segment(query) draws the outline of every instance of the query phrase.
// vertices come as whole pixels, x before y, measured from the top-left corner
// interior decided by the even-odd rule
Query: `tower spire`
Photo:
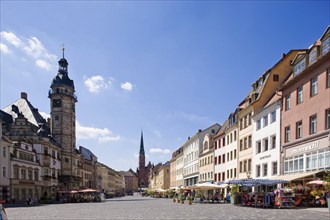
[[[143,155],[143,157],[145,153],[144,150],[144,145],[143,136],[143,132],[141,129],[141,134],[140,149],[140,155]]]
[[[63,58],[64,60],[64,53],[65,49],[64,44],[63,42],[62,47]]]

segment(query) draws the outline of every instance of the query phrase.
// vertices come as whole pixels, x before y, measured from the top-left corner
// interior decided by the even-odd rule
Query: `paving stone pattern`
[[[8,207],[6,209],[9,220],[21,219],[46,220],[75,219],[151,219],[187,219],[191,220],[196,219],[223,219],[227,220],[236,219],[265,219],[269,220],[274,219],[291,219],[289,220],[301,219],[308,220],[306,219],[330,220],[330,213],[327,208],[290,209],[267,209],[237,206],[229,204],[191,204],[193,205],[175,203],[170,199],[157,199],[135,195],[111,199],[101,203],[78,203],[56,204],[22,207]]]

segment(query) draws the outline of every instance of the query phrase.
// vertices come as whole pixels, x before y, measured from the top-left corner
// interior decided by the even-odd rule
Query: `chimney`
[[[202,132],[202,129],[200,129],[199,128],[198,133]]]
[[[21,92],[21,99],[23,99],[27,100],[27,93],[23,92]]]
[[[188,140],[190,140],[190,137],[188,137]]]
[[[286,55],[284,52],[282,55],[282,57],[283,59]]]

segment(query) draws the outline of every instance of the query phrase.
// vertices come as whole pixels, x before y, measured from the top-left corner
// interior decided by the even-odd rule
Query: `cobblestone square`
[[[224,219],[228,220],[233,219],[292,219],[309,219],[326,220],[330,219],[330,214],[327,208],[290,209],[268,209],[245,207],[236,206],[229,204],[191,204],[193,205],[175,203],[170,199],[160,199],[144,197],[137,195],[118,198],[109,199],[101,203],[77,203],[55,204],[35,206],[25,207],[9,207],[6,209],[9,220],[20,219],[45,219],[49,220],[70,219]]]

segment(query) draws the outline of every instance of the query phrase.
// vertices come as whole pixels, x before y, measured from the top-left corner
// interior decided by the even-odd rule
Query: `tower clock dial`
[[[54,99],[53,102],[53,107],[61,107],[61,99]]]

